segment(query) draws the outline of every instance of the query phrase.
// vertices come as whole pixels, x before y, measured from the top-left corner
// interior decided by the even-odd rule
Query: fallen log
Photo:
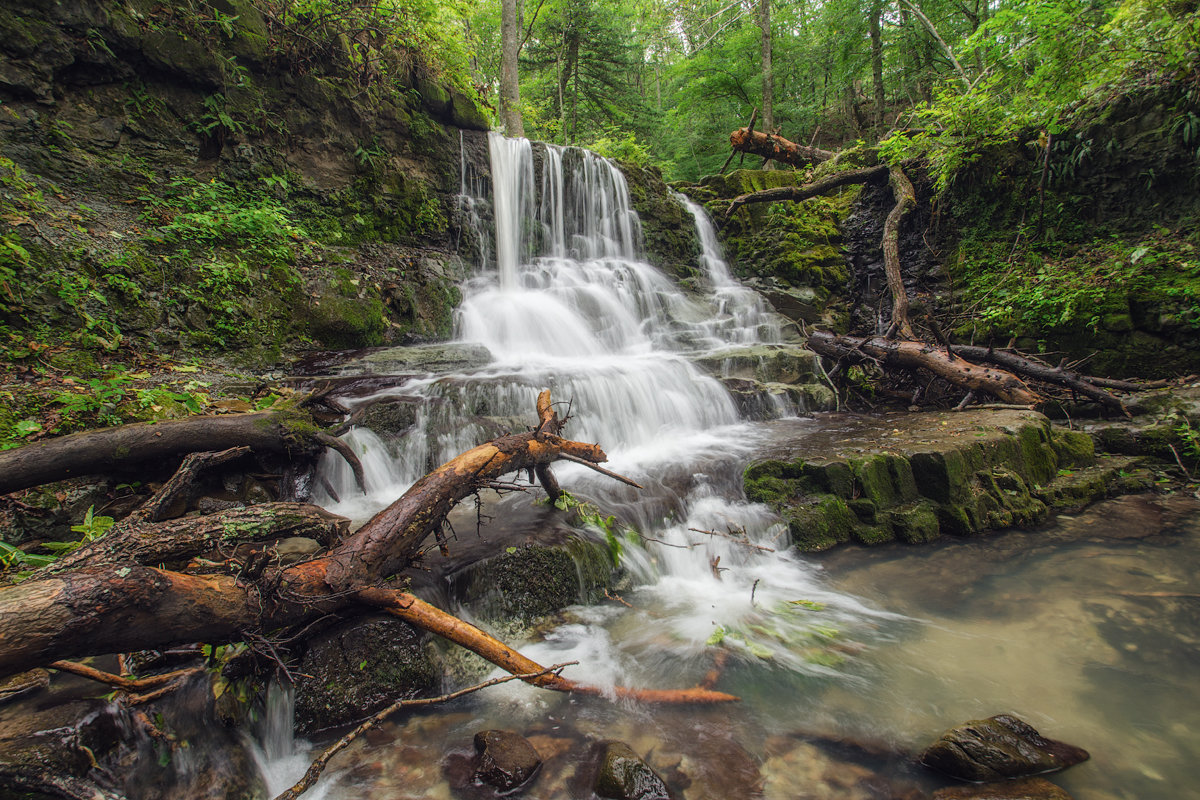
[[[972,360],[996,364],[1028,378],[1063,386],[1104,406],[1128,416],[1129,412],[1120,398],[1101,388],[1098,379],[1088,378],[1059,366],[1055,367],[1007,351],[977,346],[953,345],[953,353]],[[1132,385],[1122,382],[1108,382],[1117,384],[1117,388],[1124,388]]]
[[[374,605],[465,646],[510,671],[537,673],[543,668],[478,629],[403,592],[379,587],[414,560],[424,539],[440,527],[452,505],[509,472],[536,469],[566,455],[594,464],[607,458],[597,445],[566,440],[554,433],[560,426],[545,391],[538,400],[540,426],[529,433],[503,437],[463,453],[422,478],[404,495],[326,555],[290,566],[272,566],[255,575],[238,564],[236,574],[197,575],[153,567],[165,550],[179,552],[179,545],[151,541],[148,513],[119,535],[111,548],[94,547],[96,562],[57,574],[40,575],[24,583],[0,589],[0,676],[49,663],[96,654],[157,648],[197,641],[221,643],[300,625],[350,606]],[[708,690],[618,690],[614,694],[650,702],[722,702],[737,698]],[[261,527],[271,528],[286,506],[303,517],[309,513],[295,504],[265,504],[255,509]],[[181,539],[215,544],[212,519],[177,523],[197,526]],[[539,685],[564,691],[603,694],[597,689],[542,675]],[[240,529],[218,521],[223,535],[236,542]],[[337,527],[340,521],[314,512],[322,525]]]
[[[794,143],[777,134],[753,130],[752,125],[733,131],[730,136],[730,144],[734,151],[747,153],[794,166],[802,167],[826,161],[834,157],[836,153],[818,148]]]
[[[864,183],[888,174],[889,168],[885,166],[877,166],[839,172],[825,179],[800,186],[780,187],[762,190],[741,195],[732,200],[724,215],[724,221],[728,222],[735,212],[744,205],[755,203],[787,201],[799,202],[828,193],[843,186]]]
[[[126,471],[143,467],[144,462],[181,457],[192,452],[211,451],[244,446],[257,453],[277,454],[292,458],[313,456],[329,445],[306,412],[292,408],[251,413],[213,416],[198,416],[152,423],[138,423],[71,434],[31,443],[15,449],[0,452],[0,495],[52,482],[85,475]],[[356,460],[350,454],[352,467]]]
[[[918,341],[897,341],[879,337],[869,338],[836,335],[826,331],[814,331],[810,337],[807,345],[819,354],[836,359],[847,358],[859,361],[873,360],[885,366],[925,369],[968,391],[985,392],[1006,403],[1030,407],[1041,401],[1041,397],[1027,387],[1016,375],[995,367],[983,367],[960,358],[953,358],[940,349]]]

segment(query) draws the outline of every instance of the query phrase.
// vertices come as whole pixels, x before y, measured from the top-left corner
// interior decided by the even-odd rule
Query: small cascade
[[[753,345],[782,346],[783,327],[759,296],[736,283],[722,257],[712,226],[700,206],[680,197],[696,221],[710,294],[688,294],[641,257],[641,229],[622,173],[610,162],[590,152],[490,135],[491,194],[463,201],[483,219],[489,202],[495,224],[495,265],[482,260],[465,285],[456,321],[459,342],[486,346],[494,360],[480,368],[412,378],[380,393],[416,400],[418,422],[388,449],[368,431],[353,431],[346,440],[362,455],[370,484],[365,498],[353,488],[352,477],[336,457],[323,462],[322,477],[341,501],[318,490],[314,499],[336,512],[364,521],[426,470],[504,430],[523,430],[541,388],[550,388],[556,401],[570,404],[569,437],[602,445],[613,468],[647,487],[639,493],[569,463],[554,466],[561,484],[659,543],[627,547],[626,568],[637,575],[636,605],[656,608],[655,615],[593,608],[529,651],[551,663],[565,652],[588,652],[589,680],[655,685],[676,669],[700,666],[713,639],[724,639],[734,651],[806,674],[830,671],[813,657],[813,629],[821,624],[852,625],[869,611],[821,588],[809,566],[785,554],[786,529],[765,507],[746,502],[741,492],[740,472],[763,430],[745,419],[724,384],[695,365],[695,359]],[[524,495],[494,502],[529,503]],[[608,679],[600,673],[600,663],[615,671]]]

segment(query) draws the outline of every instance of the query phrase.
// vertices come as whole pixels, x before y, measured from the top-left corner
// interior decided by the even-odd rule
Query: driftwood
[[[1016,375],[995,367],[983,367],[960,358],[954,358],[941,349],[917,341],[897,341],[879,337],[867,338],[840,336],[824,331],[816,331],[809,338],[808,346],[819,354],[836,359],[847,358],[858,361],[873,360],[883,365],[925,369],[970,392],[985,392],[1006,403],[1023,406],[1032,406],[1041,401],[1041,397],[1028,388]]]
[[[829,160],[835,156],[834,152],[792,142],[779,135],[770,132],[754,131],[750,125],[734,131],[730,136],[730,144],[734,151],[747,153],[794,166],[803,167]]]
[[[452,505],[509,472],[539,469],[566,455],[594,466],[607,458],[597,445],[566,440],[557,434],[561,426],[546,391],[538,401],[539,427],[531,432],[503,437],[465,452],[430,473],[353,535],[335,544],[325,555],[292,565],[230,562],[226,571],[202,575],[151,566],[178,561],[205,546],[232,545],[250,538],[264,538],[263,530],[286,536],[302,528],[332,542],[339,538],[344,522],[316,508],[292,503],[270,503],[244,510],[250,517],[222,515],[156,523],[151,518],[182,481],[171,480],[129,523],[113,531],[113,541],[98,540],[76,556],[73,570],[40,573],[26,582],[0,589],[0,676],[51,663],[96,654],[158,648],[199,641],[215,644],[308,624],[319,617],[350,607],[374,606],[471,649],[512,673],[541,673],[543,668],[485,633],[407,593],[382,586],[419,556],[423,540],[439,529]],[[612,694],[650,702],[725,702],[735,697],[706,689],[644,690],[617,688]],[[591,694],[602,691],[545,673],[529,681],[545,688]],[[222,460],[223,453],[194,458],[190,467]]]

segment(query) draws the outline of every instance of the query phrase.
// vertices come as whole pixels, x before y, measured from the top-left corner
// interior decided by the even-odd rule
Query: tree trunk
[[[883,247],[885,271],[889,288],[892,295],[892,309],[891,330],[900,333],[905,339],[915,339],[908,317],[908,297],[904,286],[899,254],[899,230],[904,217],[916,204],[915,192],[910,181],[900,168],[892,167],[889,171],[889,179],[896,202],[885,221],[882,243]]]
[[[520,106],[520,98],[518,60],[521,34],[518,21],[517,0],[501,0],[501,38],[502,42],[500,92],[500,107],[502,120],[507,135],[513,137],[521,137],[525,136]]]
[[[881,133],[884,126],[886,107],[886,96],[883,81],[883,46],[881,29],[883,5],[879,0],[874,0],[868,14],[868,22],[871,45],[871,58],[874,95],[874,125]]]
[[[266,411],[256,413],[190,418],[153,423],[140,423],[72,434],[28,444],[16,449],[0,452],[0,495],[54,481],[92,474],[144,469],[146,462],[181,457],[189,452],[216,450],[245,445],[257,452],[281,454],[291,457],[316,454],[324,444],[317,441],[312,419],[299,412],[284,413]]]
[[[773,102],[774,80],[772,61],[772,50],[770,0],[760,0],[758,20],[761,32],[762,92],[762,123],[764,131],[770,135],[774,132]],[[772,162],[767,160],[765,167],[770,168]]]
[[[794,143],[778,135],[743,127],[731,133],[730,144],[734,150],[801,167],[829,160],[835,156],[834,152]]]

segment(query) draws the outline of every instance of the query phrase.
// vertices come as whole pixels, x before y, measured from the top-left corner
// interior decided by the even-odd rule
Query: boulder
[[[663,779],[627,745],[621,742],[609,742],[604,746],[594,789],[597,795],[616,800],[670,800],[670,794]]]
[[[920,755],[919,760],[923,765],[962,780],[979,782],[1011,779],[1061,770],[1089,759],[1088,752],[1076,746],[1042,737],[1034,728],[1015,716],[1004,714],[981,720],[973,720],[951,729]]]
[[[296,684],[295,712],[297,729],[302,733],[309,733],[360,720],[378,711],[396,700],[434,694],[440,687],[441,671],[433,661],[425,644],[427,636],[404,622],[385,616],[368,616],[336,625],[312,638],[302,659]]]
[[[501,792],[508,792],[527,782],[542,764],[542,759],[528,740],[513,731],[501,730],[488,730],[475,733],[474,744],[479,757],[473,776],[474,780],[489,785]]]
[[[932,800],[1073,800],[1065,790],[1043,778],[1035,777],[1003,782],[978,785],[943,788],[934,792]]]

